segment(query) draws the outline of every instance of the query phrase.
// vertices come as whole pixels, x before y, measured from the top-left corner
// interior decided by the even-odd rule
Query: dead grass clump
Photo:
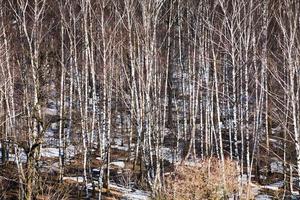
[[[170,175],[166,177],[166,187],[163,199],[187,200],[194,199],[194,200],[201,199],[225,199],[238,191],[238,174],[235,168],[235,163],[227,158],[225,161],[225,188],[223,182],[223,173],[222,166],[220,161],[214,158],[210,158],[202,161],[193,166],[184,164],[176,167],[175,172]]]

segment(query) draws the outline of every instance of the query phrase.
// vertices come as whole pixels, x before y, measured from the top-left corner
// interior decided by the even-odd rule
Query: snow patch
[[[270,195],[260,194],[262,195],[258,195],[254,198],[257,200],[272,200],[273,199]]]
[[[173,161],[173,154],[171,149],[166,147],[162,147],[161,150],[163,159],[164,159],[170,162],[171,164]]]
[[[284,171],[283,166],[283,162],[276,159],[275,161],[271,162],[270,166],[271,168],[271,172],[274,173],[283,173]]]
[[[43,157],[52,158],[59,157],[59,148],[52,147],[48,147],[46,148],[42,148],[41,152],[41,156]],[[71,145],[66,148],[66,154],[71,157],[74,157],[75,153],[75,149],[76,150],[74,146],[72,145]]]
[[[201,160],[200,159],[196,159],[195,161],[192,160],[184,161],[184,164],[191,167],[201,167],[202,165]]]
[[[109,187],[114,189],[115,190],[120,192],[124,194],[123,195],[121,199],[126,200],[150,200],[150,196],[151,196],[150,192],[145,191],[141,190],[125,188],[125,187],[111,183],[109,186]]]
[[[128,146],[126,145],[122,146],[116,145],[111,145],[111,148],[116,149],[123,151],[128,151]]]
[[[63,180],[68,180],[76,182],[81,183],[84,181],[84,178],[79,176],[80,177],[63,177]]]
[[[146,200],[150,199],[150,193],[145,191],[139,190],[135,190],[135,191],[127,193],[125,193],[124,197],[128,200]]]
[[[113,161],[115,162],[111,162],[110,165],[113,165],[119,168],[125,168],[125,163],[122,161]]]
[[[284,181],[278,181],[280,182],[277,182],[267,185],[261,187],[267,189],[271,190],[275,190],[275,191],[284,186]]]
[[[42,108],[42,113],[45,115],[55,116],[58,115],[58,110],[54,108]]]

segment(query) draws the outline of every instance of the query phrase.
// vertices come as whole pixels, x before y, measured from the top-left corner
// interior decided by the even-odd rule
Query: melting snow
[[[262,186],[262,188],[273,190],[280,190],[278,189],[284,186],[284,181],[278,181],[280,182],[276,182],[268,185]]]
[[[126,200],[149,200],[151,195],[150,192],[144,191],[143,190],[129,189],[119,185],[114,184],[110,184],[110,186],[109,187],[114,189],[122,193],[123,193],[123,195],[121,199]]]
[[[110,165],[113,165],[118,167],[119,168],[125,168],[125,163],[122,161],[113,161],[115,162],[111,162]]]
[[[59,148],[52,147],[48,147],[46,148],[42,148],[41,152],[41,156],[44,157],[52,158],[55,157],[59,157]],[[73,157],[75,154],[75,147],[71,145],[70,146],[66,148],[66,154],[69,156]]]
[[[201,164],[200,159],[196,159],[195,161],[192,160],[184,161],[184,164],[188,166],[195,167],[201,167],[202,166],[202,162]]]
[[[28,162],[27,161],[27,157],[24,151],[22,149],[20,153],[19,154],[19,158],[18,156],[19,162],[24,163]],[[16,160],[16,155],[14,154],[9,154],[9,161],[11,161],[15,162]]]
[[[292,194],[295,195],[299,195],[299,191],[292,191]]]
[[[277,173],[283,173],[284,171],[283,166],[283,162],[276,159],[275,161],[271,162],[270,167],[271,165],[271,172],[274,173],[274,172]]]
[[[84,180],[84,178],[79,176],[80,177],[63,177],[63,180],[70,180],[75,182],[82,183]]]
[[[273,198],[271,196],[262,194],[260,195],[258,195],[254,198],[257,200],[272,200]]]
[[[41,155],[43,157],[59,157],[59,149],[57,148],[50,147],[48,148],[42,148]]]
[[[58,114],[58,110],[54,108],[42,108],[42,110],[43,114],[47,115],[54,116]]]
[[[112,148],[117,149],[123,151],[128,151],[128,146],[124,145],[124,146],[115,145],[111,145]]]
[[[125,193],[124,197],[128,200],[146,200],[150,199],[150,193],[145,191],[140,190],[136,190],[128,193]]]
[[[170,148],[164,147],[162,149],[161,147],[162,155],[163,159],[164,159],[170,162],[171,164],[173,162],[173,158],[172,151]]]

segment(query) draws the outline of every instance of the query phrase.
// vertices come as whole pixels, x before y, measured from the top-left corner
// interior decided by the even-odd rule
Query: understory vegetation
[[[162,196],[162,199],[187,200],[193,199],[197,200],[208,199],[226,199],[235,195],[239,189],[238,177],[239,175],[236,169],[236,163],[231,160],[227,159],[225,162],[225,185],[223,178],[223,172],[221,164],[219,160],[213,158],[211,159],[207,159],[197,163],[191,165],[185,164],[180,165],[176,166],[174,172],[166,176],[166,188]]]

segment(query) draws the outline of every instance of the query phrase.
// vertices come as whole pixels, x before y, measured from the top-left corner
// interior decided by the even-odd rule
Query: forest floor
[[[104,195],[104,199],[117,199],[142,200],[151,199],[151,193],[143,182],[136,181],[140,179],[140,170],[137,166],[134,172],[132,164],[134,158],[128,155],[129,152],[127,142],[120,136],[115,136],[112,141],[111,146],[111,162],[109,163],[110,173],[110,179],[109,190],[103,189],[102,194]],[[70,144],[66,149],[66,162],[63,180],[67,187],[71,189],[69,198],[74,199],[82,198],[85,195],[83,191],[84,184],[84,180],[82,176],[83,168],[82,160],[83,160],[82,152],[80,152],[80,146],[75,148],[76,144]],[[266,176],[261,175],[261,185],[254,181],[251,184],[251,192],[253,197],[257,200],[282,199],[282,195],[285,194],[284,190],[283,169],[282,162],[275,158],[272,158],[271,167],[272,176],[264,177]],[[58,139],[52,129],[49,129],[45,136],[45,143],[41,151],[40,171],[50,178],[45,181],[52,181],[57,180],[57,176],[59,169],[59,156]],[[92,151],[89,164],[91,169],[92,175],[90,183],[87,185],[92,199],[97,199],[98,190],[97,189],[99,173],[99,168],[102,164],[101,159],[98,155],[97,151]],[[171,170],[174,159],[173,152],[170,147],[166,146],[161,149],[163,153],[163,158],[168,165],[165,170],[167,172]],[[2,170],[1,177],[10,171],[10,166],[1,166],[7,170]],[[25,153],[21,152],[19,157],[21,162],[26,162],[26,157]],[[15,185],[10,187],[15,188],[10,191],[12,196],[16,195],[18,189]],[[9,154],[11,165],[15,160],[15,154]],[[294,194],[289,196],[292,199],[297,199],[298,192],[294,192]],[[247,182],[246,175],[241,179],[245,183]],[[191,165],[196,164],[191,161]]]

